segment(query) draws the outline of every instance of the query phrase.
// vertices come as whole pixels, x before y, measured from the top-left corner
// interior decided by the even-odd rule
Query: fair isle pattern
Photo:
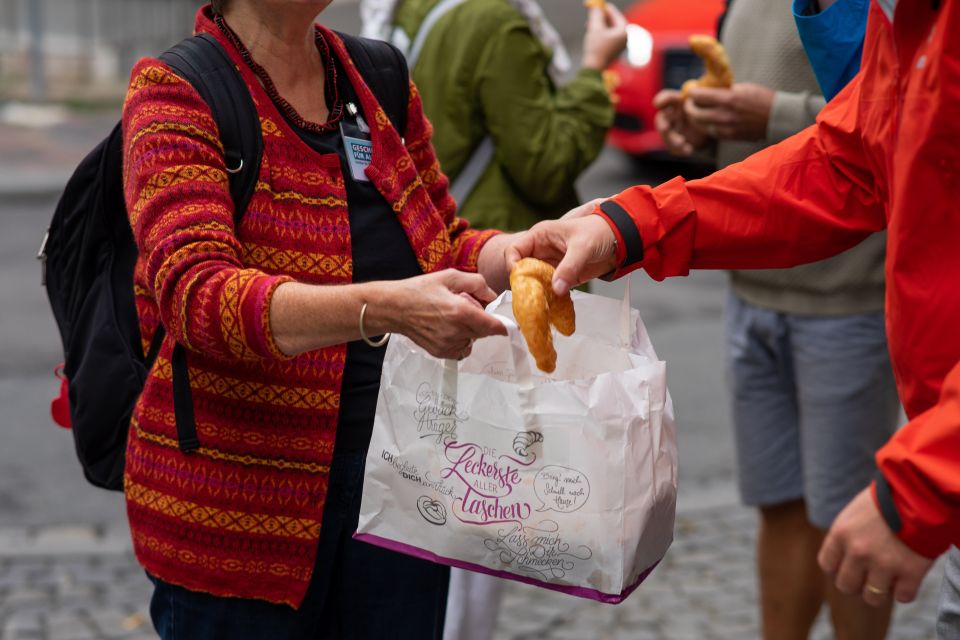
[[[292,131],[248,68],[201,10],[195,30],[214,34],[230,53],[250,88],[259,116],[265,151],[254,193],[239,228],[235,230],[221,143],[211,113],[195,90],[155,59],[142,59],[133,70],[124,108],[125,196],[140,255],[135,274],[135,292],[145,351],[161,320],[168,333],[132,417],[127,451],[125,489],[135,552],[146,570],[166,581],[216,595],[256,598],[298,606],[306,591],[313,568],[334,445],[346,346],[339,345],[289,358],[280,353],[269,328],[270,299],[279,285],[290,280],[332,286],[351,283],[353,263],[345,186],[338,157],[317,155]],[[492,232],[474,232],[458,217],[430,141],[431,130],[415,87],[411,88],[405,144],[358,74],[338,36],[323,29],[333,52],[342,62],[373,127],[374,160],[368,175],[394,209],[425,272],[451,267],[474,271],[480,249]],[[178,450],[170,365],[173,339],[186,346],[200,450],[185,455]]]
[[[181,520],[188,524],[193,524],[231,531],[299,538],[310,540],[318,538],[320,523],[314,520],[222,509],[201,505],[129,482],[125,487],[126,499],[145,509],[150,509]]]

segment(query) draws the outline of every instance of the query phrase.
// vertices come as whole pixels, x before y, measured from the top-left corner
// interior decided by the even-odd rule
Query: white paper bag
[[[619,603],[648,575],[672,543],[677,485],[677,455],[671,402],[666,388],[665,363],[658,360],[638,313],[630,308],[628,294],[622,303],[602,296],[573,292],[578,330],[571,338],[553,334],[558,355],[556,371],[548,376],[536,369],[512,314],[509,291],[488,306],[509,328],[509,336],[478,340],[470,357],[461,362],[435,359],[402,335],[392,336],[386,352],[374,427],[366,467],[357,539],[437,562],[516,580],[604,602]]]

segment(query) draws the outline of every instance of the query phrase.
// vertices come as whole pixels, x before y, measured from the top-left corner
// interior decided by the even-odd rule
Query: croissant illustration
[[[513,295],[512,307],[517,322],[539,369],[548,373],[553,372],[556,367],[556,352],[553,345],[551,325],[564,335],[572,335],[575,330],[575,315],[573,303],[569,293],[563,296],[558,296],[553,292],[552,283],[554,268],[547,263],[533,258],[524,258],[515,265],[509,278]]]
[[[513,441],[513,450],[520,456],[526,458],[528,455],[528,448],[534,444],[543,441],[543,436],[540,432],[532,431],[526,431],[518,434]]]
[[[733,83],[733,75],[727,55],[723,45],[714,38],[707,35],[694,35],[689,38],[690,48],[704,60],[706,71],[700,78],[686,81],[681,89],[684,100],[688,95],[690,90],[695,87],[710,87],[723,88],[730,87]]]

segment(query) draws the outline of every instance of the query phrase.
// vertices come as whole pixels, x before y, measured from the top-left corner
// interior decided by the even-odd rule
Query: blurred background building
[[[112,102],[121,97],[132,65],[140,56],[159,52],[189,33],[198,4],[197,0],[0,0],[0,100],[54,101],[78,104]]]

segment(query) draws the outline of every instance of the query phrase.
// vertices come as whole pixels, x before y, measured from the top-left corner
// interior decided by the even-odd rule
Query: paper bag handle
[[[495,315],[495,317],[503,323],[507,330],[511,348],[511,361],[516,377],[516,382],[522,389],[528,389],[534,387],[534,376],[527,353],[526,342],[516,321],[505,316]]]
[[[624,292],[621,304],[621,309],[619,327],[621,348],[626,351],[630,350],[633,342],[634,330],[632,319],[631,294],[631,275],[629,274],[625,277],[624,288]]]

